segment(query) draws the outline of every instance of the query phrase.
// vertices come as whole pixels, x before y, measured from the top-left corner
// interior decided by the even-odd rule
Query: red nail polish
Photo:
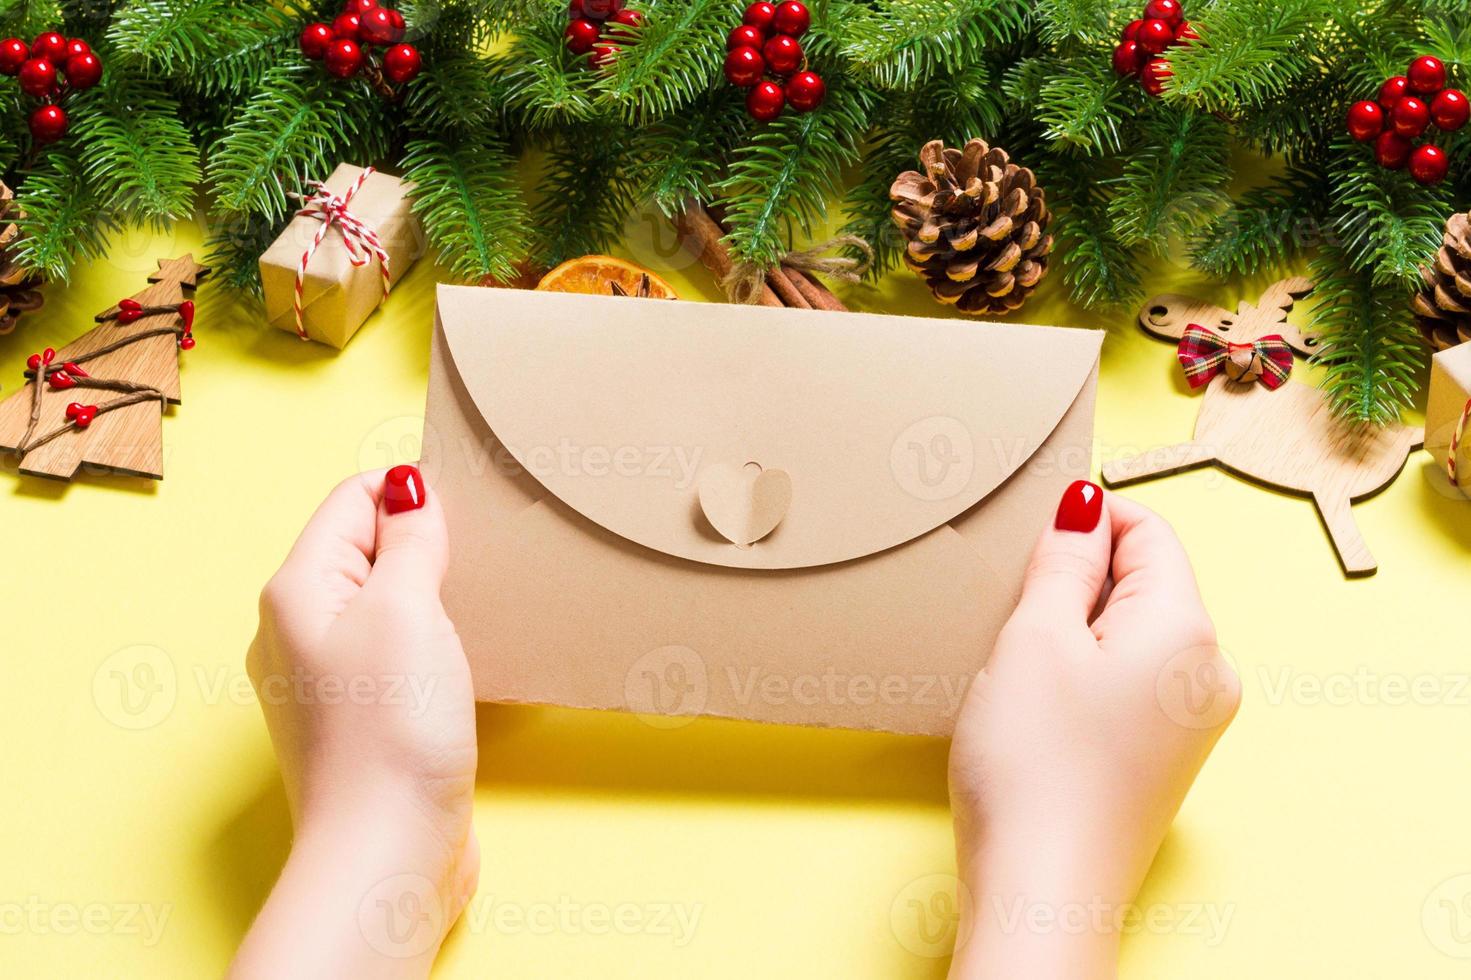
[[[385,492],[384,501],[388,513],[393,514],[421,508],[426,501],[422,476],[416,467],[409,465],[401,465],[388,470],[385,479]]]
[[[1055,527],[1059,530],[1087,533],[1093,531],[1098,525],[1102,512],[1103,491],[1099,486],[1088,481],[1080,480],[1070,485],[1062,497],[1055,519]]]

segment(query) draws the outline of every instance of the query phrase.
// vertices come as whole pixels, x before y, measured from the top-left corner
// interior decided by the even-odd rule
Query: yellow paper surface
[[[0,971],[9,976],[198,976],[219,974],[279,869],[290,836],[274,758],[242,668],[259,590],[323,495],[348,472],[417,457],[433,319],[433,263],[418,263],[345,352],[300,342],[202,290],[197,349],[184,356],[181,405],[164,420],[165,481],[106,479],[67,486],[0,473],[5,682],[0,688],[6,805],[0,809]],[[1124,978],[1234,980],[1250,976],[1463,978],[1471,926],[1453,917],[1471,891],[1468,659],[1456,598],[1471,593],[1471,504],[1445,492],[1426,454],[1415,454],[1398,482],[1354,511],[1382,566],[1376,578],[1346,582],[1307,501],[1262,490],[1212,470],[1179,475],[1127,491],[1170,518],[1190,551],[1225,645],[1244,676],[1245,706],[1185,805],[1141,897],[1158,918],[1125,941]],[[476,820],[486,856],[474,918],[451,937],[439,977],[940,978],[945,969],[951,841],[943,741],[713,721],[663,726],[637,715],[482,706]],[[1197,408],[1168,346],[1141,333],[1129,313],[1110,318],[1069,308],[1056,273],[1022,315],[1033,322],[1105,327],[1095,461],[1188,437]],[[0,381],[11,391],[30,352],[84,332],[95,312],[137,290],[158,257],[201,247],[201,234],[188,226],[166,236],[127,235],[0,342]],[[652,267],[692,300],[715,295],[704,269],[671,261],[662,222],[637,218],[620,252]],[[876,291],[845,292],[853,306],[886,312],[944,316],[913,277],[895,273]],[[1149,284],[1232,306],[1276,277],[1223,286],[1162,271]],[[129,904],[169,910],[156,943],[119,910]],[[67,911],[97,905],[113,918],[99,935],[68,927]],[[675,931],[678,913],[699,917],[691,935]],[[628,927],[595,925],[621,909]]]

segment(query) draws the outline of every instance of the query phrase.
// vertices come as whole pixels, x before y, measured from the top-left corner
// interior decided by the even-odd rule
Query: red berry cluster
[[[768,122],[778,118],[787,104],[802,114],[816,109],[826,97],[826,86],[820,75],[804,68],[804,52],[798,39],[810,28],[811,17],[807,7],[797,0],[775,4],[763,1],[751,4],[745,11],[742,24],[731,32],[728,42],[728,53],[724,66],[725,77],[733,85],[750,89],[746,103],[749,114],[757,120]],[[768,72],[783,83],[765,77]]]
[[[1172,73],[1168,61],[1162,56],[1170,47],[1189,43],[1199,38],[1190,23],[1186,21],[1180,0],[1149,0],[1144,9],[1143,18],[1133,21],[1124,28],[1121,42],[1114,50],[1113,67],[1120,76],[1137,76],[1144,90],[1151,96],[1159,96]]]
[[[1439,59],[1429,55],[1416,58],[1410,65],[1407,75],[1392,77],[1383,84],[1376,101],[1360,101],[1351,106],[1347,119],[1347,129],[1354,139],[1364,142],[1375,141],[1376,158],[1382,167],[1395,170],[1408,166],[1413,179],[1423,184],[1437,184],[1446,177],[1449,163],[1447,153],[1429,142],[1413,148],[1412,141],[1422,136],[1432,122],[1442,131],[1450,132],[1461,129],[1471,117],[1471,103],[1461,91],[1447,87],[1447,69]]]
[[[0,74],[18,77],[21,90],[44,103],[31,112],[28,122],[31,135],[38,144],[48,144],[63,138],[70,122],[61,103],[71,91],[90,88],[100,81],[103,70],[102,62],[83,39],[69,39],[54,31],[40,34],[31,45],[15,37],[0,41]]]
[[[385,78],[389,82],[400,84],[408,82],[420,73],[423,64],[420,54],[412,44],[403,43],[406,26],[404,17],[399,11],[380,6],[378,0],[348,0],[347,5],[331,24],[313,23],[304,28],[300,36],[300,47],[304,56],[312,60],[322,60],[327,71],[334,76],[347,79],[365,70],[375,85]],[[373,46],[385,47],[380,65],[372,50]]]
[[[569,7],[569,23],[564,35],[569,50],[578,55],[591,53],[590,64],[604,68],[612,63],[621,51],[621,47],[613,42],[621,36],[627,38],[628,32],[624,29],[641,27],[643,19],[642,12],[624,7],[624,0],[571,0]]]

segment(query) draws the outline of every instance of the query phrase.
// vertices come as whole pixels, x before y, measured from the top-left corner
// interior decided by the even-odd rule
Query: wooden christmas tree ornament
[[[1255,306],[1242,301],[1235,313],[1188,297],[1162,294],[1144,305],[1138,319],[1145,332],[1179,344],[1179,358],[1193,387],[1206,387],[1192,441],[1158,449],[1110,463],[1103,468],[1103,481],[1112,487],[1211,464],[1278,489],[1312,496],[1347,575],[1371,575],[1378,567],[1354,522],[1350,504],[1382,490],[1399,474],[1410,451],[1424,443],[1424,429],[1395,425],[1382,427],[1344,421],[1333,414],[1325,394],[1315,386],[1289,380],[1293,352],[1307,356],[1317,341],[1286,322],[1294,301],[1312,291],[1311,281],[1297,277],[1272,284]]]
[[[165,405],[180,403],[178,351],[193,348],[194,289],[209,270],[188,255],[159,262],[159,271],[148,278],[153,285],[97,315],[99,325],[60,351],[48,349],[31,357],[26,368],[27,384],[0,404],[0,452],[14,453],[20,460],[19,472],[67,480],[84,464],[110,471],[162,479],[162,415]]]

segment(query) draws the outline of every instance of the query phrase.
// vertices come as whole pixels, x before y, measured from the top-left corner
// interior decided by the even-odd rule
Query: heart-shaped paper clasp
[[[792,483],[789,474],[779,469],[765,469],[755,461],[741,465],[717,463],[704,468],[699,479],[698,495],[701,508],[710,525],[723,537],[739,547],[748,547],[772,533],[786,516],[792,500]]]

